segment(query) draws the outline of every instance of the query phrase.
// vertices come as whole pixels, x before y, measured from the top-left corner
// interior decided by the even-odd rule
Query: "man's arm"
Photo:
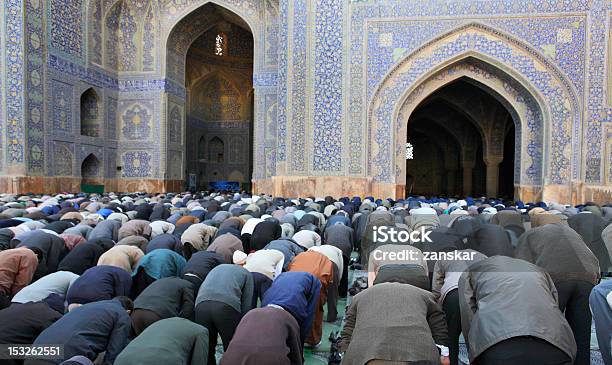
[[[245,315],[251,309],[253,299],[254,291],[254,282],[252,274],[248,271],[242,290],[241,303],[241,307],[242,315]]]
[[[195,339],[193,348],[191,352],[191,365],[197,365],[206,364],[208,360],[208,356],[209,340],[208,330],[204,326],[201,333],[197,334]]]
[[[194,288],[190,285],[182,288],[181,293],[182,291],[181,298],[181,307],[179,315],[180,317],[188,319],[193,320],[194,312]]]
[[[128,275],[123,275],[123,272],[121,272],[121,275],[117,273],[113,273],[115,280],[115,296],[129,296],[131,289],[131,283],[132,285],[131,276],[129,273],[125,272]]]
[[[469,333],[472,320],[477,311],[477,302],[474,294],[474,290],[471,281],[472,279],[470,271],[466,271],[461,276],[458,283],[459,302],[461,315],[462,332],[469,349]]]
[[[439,301],[441,294],[441,289],[444,283],[445,279],[446,270],[443,260],[439,260],[435,262],[432,284],[432,292],[436,301]]]
[[[434,340],[437,345],[448,347],[448,332],[447,325],[444,313],[440,308],[438,304],[431,297],[427,299],[427,320]]]
[[[114,327],[109,337],[105,354],[104,361],[106,363],[113,363],[115,359],[122,350],[127,346],[129,333],[130,333],[131,325],[130,317],[129,317],[126,312],[124,316],[123,313],[117,315]]]
[[[29,285],[35,272],[38,266],[25,257],[21,256],[19,263],[18,272],[12,285],[10,294],[14,295],[26,286]]]
[[[345,315],[345,322],[341,332],[341,339],[338,345],[339,351],[344,352],[348,349],[352,338],[352,334],[354,330],[356,321],[357,311],[358,299],[359,298],[355,297],[352,302],[350,306],[349,306]]]
[[[337,265],[332,262],[333,275],[328,285],[327,290],[327,322],[332,322],[336,321],[338,315],[337,308],[337,303],[339,294],[338,291],[338,285],[340,280],[339,275],[339,270]]]

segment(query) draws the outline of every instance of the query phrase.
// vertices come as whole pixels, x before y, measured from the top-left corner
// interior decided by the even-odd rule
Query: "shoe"
[[[315,345],[305,344],[304,346],[305,348],[314,350],[319,348],[322,342],[322,340],[321,340]]]

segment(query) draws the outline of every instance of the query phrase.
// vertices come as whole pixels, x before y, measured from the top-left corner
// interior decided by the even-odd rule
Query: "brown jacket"
[[[181,236],[181,241],[183,244],[188,243],[197,250],[200,251],[206,250],[208,247],[212,238],[216,234],[217,228],[201,223],[191,225]]]
[[[185,216],[183,216],[177,220],[175,226],[179,226],[183,224],[189,223],[194,224],[199,223],[199,219],[193,216],[187,215]]]
[[[440,356],[436,344],[447,345],[447,329],[444,314],[435,302],[431,293],[412,285],[397,283],[380,283],[359,293],[354,298],[346,314],[346,322],[341,334],[342,339],[339,345],[339,349],[346,352],[342,362],[343,365],[362,365],[373,359],[402,362],[423,361],[439,362]]]
[[[35,271],[38,265],[38,259],[35,253],[31,250],[24,247],[5,250],[0,252],[0,293],[7,295],[13,296],[24,287],[30,284]]]
[[[227,264],[233,263],[233,255],[235,251],[243,251],[242,241],[231,233],[227,233],[216,237],[207,249],[207,251],[215,252],[223,256]]]
[[[149,239],[151,235],[152,230],[150,226],[150,222],[145,220],[132,220],[122,225],[118,232],[118,240],[122,239],[129,236],[141,236]]]

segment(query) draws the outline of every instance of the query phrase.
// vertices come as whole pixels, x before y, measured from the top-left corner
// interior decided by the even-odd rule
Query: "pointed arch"
[[[223,140],[217,136],[215,136],[208,141],[208,161],[212,163],[224,163],[226,158],[225,153],[225,144]]]
[[[88,180],[97,179],[101,177],[102,173],[102,165],[100,161],[96,155],[91,153],[85,157],[81,164],[81,175],[84,180]]]
[[[101,122],[100,100],[98,95],[94,88],[92,87],[86,90],[81,94],[80,101],[80,134],[84,136],[93,137],[101,137],[102,133]]]
[[[525,173],[529,172],[531,179],[546,179],[548,183],[565,186],[571,179],[578,176],[581,119],[580,106],[576,92],[563,73],[543,56],[526,44],[492,28],[478,23],[469,23],[434,39],[402,59],[393,67],[376,88],[368,105],[367,119],[369,138],[369,158],[368,173],[383,190],[394,194],[400,173],[397,168],[397,146],[401,143],[402,127],[410,113],[403,105],[413,105],[423,91],[422,84],[467,59],[476,59],[488,68],[499,82],[492,83],[483,78],[482,85],[492,84],[492,89],[499,94],[511,95],[503,98],[507,105],[520,104],[524,95],[536,104],[534,113],[541,113],[541,123],[529,122],[527,111],[518,122],[517,136],[522,136],[521,153],[521,184]],[[525,165],[528,155],[527,147],[532,153],[529,163],[534,162],[536,166]],[[538,151],[543,151],[542,156],[537,156]],[[525,90],[516,95],[516,90]]]

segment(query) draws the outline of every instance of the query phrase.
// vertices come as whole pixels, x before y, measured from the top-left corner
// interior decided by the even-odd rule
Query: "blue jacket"
[[[99,353],[106,352],[104,361],[111,363],[128,343],[128,338],[131,327],[130,317],[127,312],[117,300],[106,300],[84,305],[74,309],[66,314],[41,333],[33,343],[38,346],[43,345],[59,344],[64,346],[64,360],[79,355],[83,355],[93,361]],[[63,360],[59,359],[52,361],[60,364]]]
[[[106,265],[100,265],[88,269],[78,278],[73,283],[70,287],[67,294],[67,300],[69,304],[76,303],[83,304],[103,300],[108,300],[118,296],[128,296],[131,290],[132,280],[130,274],[123,269],[114,266]]]
[[[319,297],[321,286],[319,279],[309,273],[301,272],[284,272],[277,277],[273,282],[272,286],[267,290],[263,298],[262,307],[272,304],[283,308],[293,315],[299,324],[302,342],[306,339],[311,329],[313,323],[316,305]]]
[[[173,251],[168,249],[160,248],[152,251],[143,256],[139,262],[138,266],[134,270],[132,274],[133,276],[137,274],[140,269],[144,270],[147,275],[155,279],[158,279],[166,277],[177,277],[181,275],[186,264],[186,261],[184,257]]]

